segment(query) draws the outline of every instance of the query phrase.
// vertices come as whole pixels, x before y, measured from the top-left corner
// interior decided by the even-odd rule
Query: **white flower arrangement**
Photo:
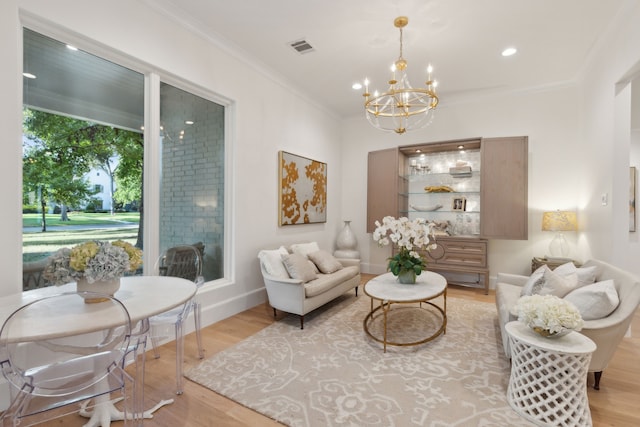
[[[382,223],[375,221],[376,228],[373,233],[373,239],[377,242],[379,246],[386,246],[393,242],[399,249],[398,253],[393,257],[389,259],[389,270],[396,276],[404,271],[413,270],[418,276],[427,264],[425,262],[416,250],[424,249],[428,251],[437,247],[437,243],[430,243],[436,240],[433,233],[434,223],[428,223],[425,219],[421,218],[410,220],[406,217],[401,217],[397,219],[391,216],[387,216],[383,218]]]
[[[142,251],[125,241],[119,240],[112,243],[105,241],[89,241],[71,248],[61,248],[51,256],[42,275],[53,284],[58,285],[76,281],[80,278],[85,278],[89,284],[98,281],[108,281],[122,277],[126,271],[136,271],[142,264]]]
[[[517,302],[515,309],[518,314],[518,320],[531,328],[535,330],[547,331],[550,336],[570,330],[578,331],[582,329],[584,322],[577,308],[570,302],[553,295],[535,295],[521,297]]]

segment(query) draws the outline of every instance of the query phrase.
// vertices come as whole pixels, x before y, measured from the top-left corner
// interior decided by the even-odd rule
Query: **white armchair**
[[[597,266],[596,281],[613,280],[619,299],[619,303],[615,310],[605,317],[593,320],[585,320],[581,333],[594,341],[598,347],[592,356],[588,372],[594,372],[595,383],[593,388],[598,389],[602,373],[607,366],[628,329],[635,313],[640,303],[640,279],[634,275],[610,264],[597,260],[589,260],[582,267]],[[521,289],[526,283],[529,277],[519,275],[499,273],[497,278],[496,291],[496,302],[505,354],[510,358],[510,352],[507,335],[504,329],[505,324],[512,320],[516,320],[511,310],[520,296]]]

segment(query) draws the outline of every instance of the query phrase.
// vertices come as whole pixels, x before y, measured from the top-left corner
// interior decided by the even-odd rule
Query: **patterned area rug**
[[[367,336],[363,329],[363,320],[370,309],[370,298],[349,293],[305,317],[305,330],[300,330],[298,317],[290,315],[236,345],[209,358],[187,373],[188,378],[247,407],[289,426],[312,427],[337,426],[346,427],[387,426],[531,426],[511,409],[506,400],[506,395],[510,366],[501,349],[495,305],[451,298],[447,299],[447,325],[445,334],[418,346],[388,346],[385,354],[381,344]],[[430,306],[426,309],[404,308],[391,311],[388,324],[392,340],[399,342],[420,340],[428,329],[437,330],[438,316]],[[372,322],[370,329],[374,336],[381,336],[381,323],[379,318]]]

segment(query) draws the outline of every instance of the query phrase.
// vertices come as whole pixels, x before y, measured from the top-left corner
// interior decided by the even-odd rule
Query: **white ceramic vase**
[[[358,244],[357,240],[350,226],[351,221],[345,220],[343,228],[338,235],[336,241],[336,245],[337,249],[333,254],[338,258],[344,258],[359,259],[360,255],[358,249],[357,251]]]
[[[84,297],[86,303],[96,303],[108,300],[96,294],[102,294],[112,296],[119,290],[120,284],[120,278],[107,281],[96,281],[90,284],[86,278],[79,278],[76,283],[78,292],[89,292],[94,294],[88,295]]]

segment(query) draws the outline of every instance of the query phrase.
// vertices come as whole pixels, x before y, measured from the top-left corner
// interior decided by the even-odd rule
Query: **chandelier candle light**
[[[369,91],[369,80],[365,79],[364,83],[365,111],[368,121],[376,128],[387,131],[393,130],[398,134],[402,134],[409,130],[417,129],[429,125],[433,117],[434,112],[439,100],[435,90],[437,82],[431,79],[432,68],[430,64],[427,70],[426,88],[413,88],[410,84],[406,73],[407,62],[403,57],[403,29],[408,23],[408,17],[402,16],[394,19],[394,26],[400,30],[400,52],[399,57],[391,67],[392,75],[389,81],[389,90],[381,94],[376,91],[372,95]]]

